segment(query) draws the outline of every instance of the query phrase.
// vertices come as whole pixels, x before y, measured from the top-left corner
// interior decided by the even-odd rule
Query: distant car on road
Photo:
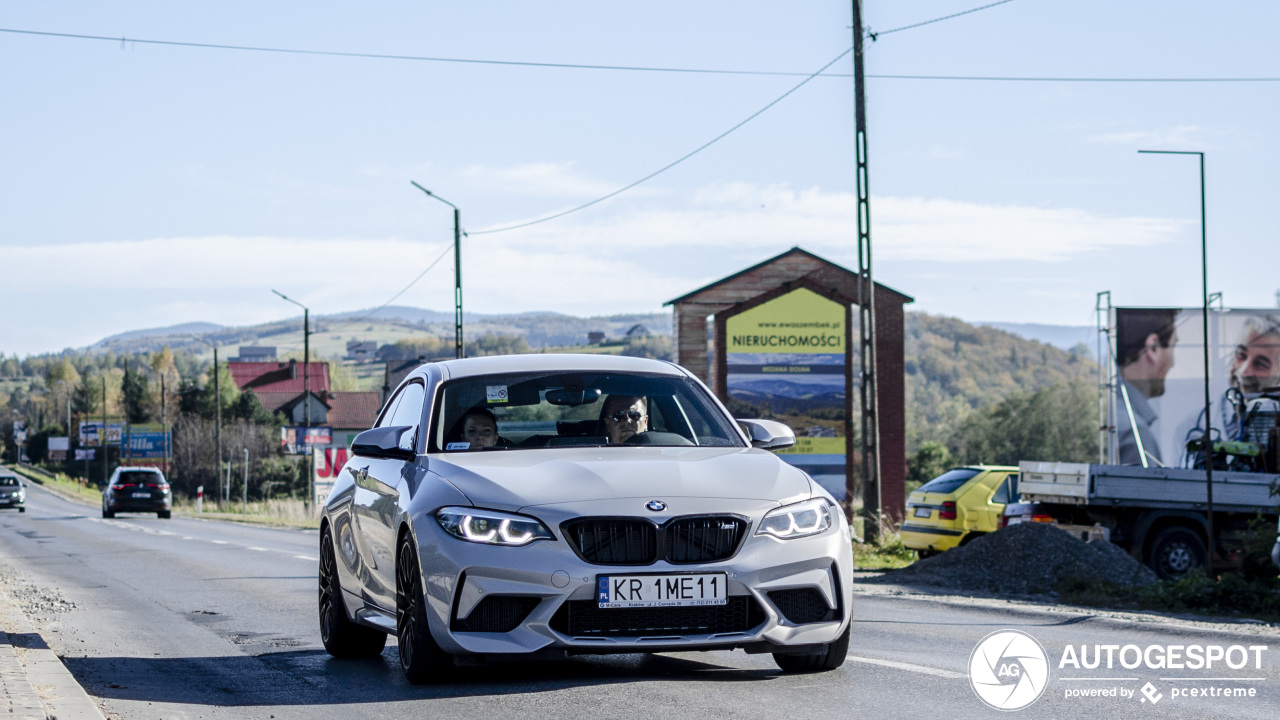
[[[853,567],[849,526],[834,499],[806,474],[767,451],[794,445],[794,433],[779,422],[734,419],[698,379],[672,363],[617,356],[545,354],[453,360],[422,365],[403,381],[371,429],[359,435],[323,509],[320,534],[319,613],[322,641],[329,654],[342,657],[377,656],[389,634],[397,635],[400,666],[411,683],[436,681],[459,660],[559,658],[582,653],[632,653],[742,649],[750,653],[770,653],[783,672],[834,670],[844,662],[850,640]]]
[[[113,473],[102,494],[102,517],[111,519],[117,512],[139,512],[148,513],[155,512],[160,519],[168,519],[171,515],[172,497],[169,483],[159,469],[147,467],[119,467]]]
[[[20,476],[8,470],[0,468],[0,507],[15,508],[20,512],[25,512],[25,486]]]
[[[922,557],[950,549],[966,543],[979,536],[997,530],[1006,504],[1017,501],[1017,466],[973,466],[952,469],[923,485],[908,497],[907,516],[899,531],[904,546],[917,550]]]

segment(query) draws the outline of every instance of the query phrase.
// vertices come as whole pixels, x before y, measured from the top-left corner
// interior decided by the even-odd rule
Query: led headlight
[[[549,530],[539,521],[531,517],[483,509],[458,507],[445,507],[436,512],[435,518],[445,531],[462,540],[483,544],[509,546],[523,546],[542,539],[554,539]]]
[[[815,498],[810,500],[778,508],[766,514],[757,530],[756,535],[768,535],[781,539],[791,539],[813,535],[826,531],[833,524],[832,508],[824,498]]]

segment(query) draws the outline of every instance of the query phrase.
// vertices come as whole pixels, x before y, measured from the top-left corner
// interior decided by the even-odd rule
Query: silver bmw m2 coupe
[[[394,633],[403,672],[415,684],[440,680],[457,664],[496,659],[545,659],[585,653],[624,653],[743,649],[749,653],[770,653],[784,672],[830,671],[844,663],[850,637],[852,562],[850,528],[832,496],[805,474],[768,452],[795,444],[790,428],[767,420],[735,420],[699,380],[671,363],[626,357],[544,354],[463,359],[425,364],[413,372],[387,401],[374,428],[360,434],[323,510],[320,535],[319,620],[324,648],[339,658],[378,655]]]

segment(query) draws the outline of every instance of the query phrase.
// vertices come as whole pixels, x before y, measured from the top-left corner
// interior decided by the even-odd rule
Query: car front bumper
[[[787,540],[749,534],[731,559],[698,565],[670,564],[661,560],[646,566],[609,566],[587,563],[576,555],[563,537],[522,547],[496,547],[462,541],[444,532],[431,516],[414,522],[431,630],[439,646],[455,654],[514,656],[554,650],[572,653],[617,653],[744,648],[762,652],[804,652],[835,640],[850,620],[852,597],[852,558],[849,532],[843,521],[817,536]],[[707,608],[653,609],[637,614],[596,607],[597,578],[601,575],[681,574],[686,573],[726,573],[729,605]],[[491,618],[496,598],[523,598],[523,620],[506,632],[468,631],[478,614]],[[579,632],[568,616],[591,617],[592,632]],[[609,612],[627,620],[613,623]]]

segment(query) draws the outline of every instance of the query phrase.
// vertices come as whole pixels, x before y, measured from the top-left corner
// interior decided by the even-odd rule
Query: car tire
[[[157,515],[159,519],[171,519],[171,511],[167,510],[162,511],[158,511]]]
[[[827,644],[823,652],[809,655],[792,655],[777,653],[773,654],[774,661],[784,673],[806,673],[830,671],[839,668],[846,659],[850,639],[851,621],[840,636],[832,642]]]
[[[387,640],[386,633],[359,625],[351,621],[347,615],[338,573],[332,537],[327,526],[321,534],[320,551],[318,612],[322,642],[327,652],[334,657],[345,658],[375,657],[381,653]]]
[[[26,510],[24,506],[20,506],[19,505],[18,510],[20,513],[25,513]]]
[[[104,507],[102,511],[102,517],[107,519],[114,518],[114,512],[111,511]]]
[[[454,666],[451,657],[440,648],[431,635],[422,587],[421,573],[414,540],[407,532],[400,543],[396,567],[396,608],[398,653],[402,670],[409,683],[424,684],[439,681],[447,678]]]
[[[1160,532],[1152,542],[1147,563],[1161,580],[1175,580],[1186,576],[1192,569],[1205,566],[1207,552],[1205,544],[1198,533],[1184,527],[1170,527]]]

